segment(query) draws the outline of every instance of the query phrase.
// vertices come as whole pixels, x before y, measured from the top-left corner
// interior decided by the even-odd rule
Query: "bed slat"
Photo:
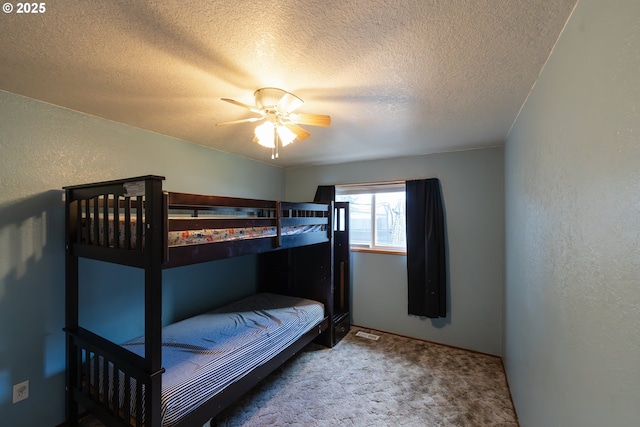
[[[128,250],[131,249],[131,197],[125,197],[124,202],[124,213],[125,217],[124,232],[125,236],[124,243],[124,248]]]
[[[114,219],[113,223],[114,231],[113,236],[114,234],[114,248],[119,250],[120,246],[120,225],[121,227],[120,221]],[[120,196],[114,194],[113,207],[111,210],[112,214],[113,214],[114,218],[118,218],[120,215],[119,209],[120,203]]]
[[[108,199],[108,195],[106,194],[101,196],[103,204],[102,203],[103,227],[104,232],[102,238],[103,246],[108,247],[109,245],[108,231],[109,229],[109,216]],[[96,212],[96,220],[100,218]]]
[[[162,374],[163,370],[153,374],[147,374],[134,366],[141,364],[144,359],[86,330],[80,328],[77,334],[67,331],[77,349],[75,353],[78,372],[76,384],[69,384],[80,403],[90,404],[100,409],[100,413],[117,420],[117,422],[125,425],[144,426],[144,414],[151,409],[142,410],[140,402],[149,402],[144,395],[153,376]],[[109,348],[115,352],[110,353]]]
[[[141,409],[145,407],[142,403],[143,401],[142,397],[143,395],[143,384],[139,380],[136,384],[136,392],[135,394],[136,398],[135,402],[135,407]],[[143,411],[138,409],[135,413],[135,426],[143,426]]]
[[[99,212],[99,201],[97,197],[93,197],[93,210],[90,217],[89,216],[86,218],[90,218],[94,228],[93,240],[91,243],[97,246],[99,245],[99,228],[98,217],[97,212]]]
[[[131,381],[131,377],[128,373],[124,373],[124,395],[123,410],[123,414],[131,414],[131,389],[132,385]]]
[[[276,247],[280,247],[282,246],[282,242],[281,217],[282,217],[281,212],[282,212],[281,207],[281,202],[277,201],[279,202],[276,202],[276,212],[278,212],[279,213],[276,219]]]
[[[143,246],[143,214],[142,201],[139,195],[136,199],[136,249],[142,250]]]

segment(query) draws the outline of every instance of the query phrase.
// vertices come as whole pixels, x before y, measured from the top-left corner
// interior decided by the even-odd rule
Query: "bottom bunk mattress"
[[[240,378],[248,374],[254,367],[262,365],[322,321],[324,317],[324,305],[312,300],[273,294],[262,293],[251,296],[223,307],[167,326],[163,328],[162,361],[165,372],[162,376],[162,426],[172,426],[200,405]],[[144,338],[138,338],[126,343],[122,346],[140,355],[144,355]]]

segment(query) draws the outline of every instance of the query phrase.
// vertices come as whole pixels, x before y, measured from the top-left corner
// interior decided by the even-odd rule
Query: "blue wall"
[[[151,174],[166,176],[165,190],[272,199],[284,198],[284,173],[282,169],[138,129],[64,109],[9,93],[0,90],[0,290],[0,424],[10,426],[48,426],[60,424],[64,419],[64,258],[64,223],[62,186]],[[252,292],[255,285],[255,259],[251,256],[164,271],[164,322],[176,320],[203,309]],[[84,309],[82,316],[92,329],[112,335],[116,340],[128,338],[141,332],[141,298],[130,298],[126,295],[142,295],[141,273],[133,269],[87,261],[82,263],[81,274],[93,285],[83,289]],[[12,385],[26,380],[30,380],[30,398],[12,405]],[[95,314],[109,313],[116,306],[119,314],[114,325],[94,318]]]
[[[580,0],[511,132],[505,145],[506,265],[505,365],[512,394],[522,427],[553,426],[573,427],[640,426],[640,3],[636,0]]]
[[[80,325],[117,343],[143,335],[144,331],[144,318],[141,309],[144,299],[144,272],[139,269],[91,260],[80,260]],[[246,256],[175,268],[163,271],[163,309],[162,320],[164,325],[204,312],[212,308],[256,292],[256,280],[257,260],[256,256]]]
[[[503,229],[504,225],[503,152],[501,147],[401,158],[290,169],[286,170],[286,197],[291,200],[307,200],[313,197],[317,185],[362,183],[438,177],[442,185],[448,237],[448,287],[449,305],[447,319],[433,320],[407,315],[406,256],[358,252],[352,254],[352,319],[355,324],[497,355],[502,355],[503,299]]]

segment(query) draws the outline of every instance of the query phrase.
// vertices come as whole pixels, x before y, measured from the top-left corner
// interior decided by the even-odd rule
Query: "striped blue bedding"
[[[163,426],[170,427],[227,386],[248,373],[256,366],[260,366],[322,321],[324,314],[324,304],[310,300],[273,294],[261,293],[230,304],[222,308],[163,327],[162,364],[166,371],[162,377],[162,412]],[[140,355],[144,355],[144,338],[138,338],[126,343],[122,346]]]

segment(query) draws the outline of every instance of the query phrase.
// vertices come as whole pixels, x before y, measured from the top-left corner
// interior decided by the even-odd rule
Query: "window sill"
[[[404,256],[406,255],[406,251],[394,250],[384,249],[368,248],[354,247],[350,247],[350,251],[353,252],[360,252],[373,253],[393,255],[399,255]]]

